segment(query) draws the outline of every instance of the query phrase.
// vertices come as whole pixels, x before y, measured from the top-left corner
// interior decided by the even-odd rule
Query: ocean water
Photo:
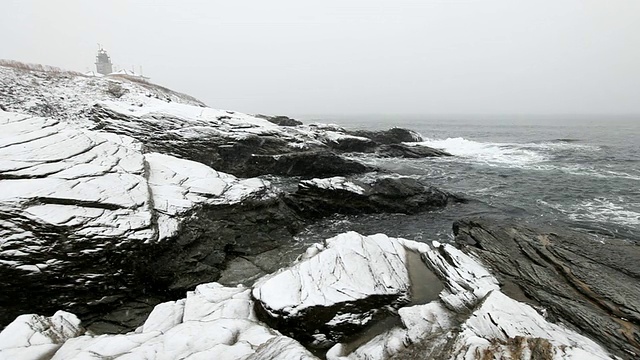
[[[640,240],[640,119],[592,117],[586,118],[538,118],[534,119],[508,118],[441,119],[416,117],[372,116],[351,117],[317,116],[304,121],[330,122],[352,129],[385,129],[393,126],[408,128],[419,132],[425,139],[424,144],[450,152],[454,157],[428,159],[382,159],[367,155],[358,157],[359,160],[402,175],[417,177],[435,186],[461,195],[471,200],[466,204],[456,204],[440,210],[416,215],[384,214],[353,217],[336,216],[313,228],[300,238],[311,240],[347,230],[354,230],[364,233],[381,232],[420,241],[437,240],[446,241],[451,239],[451,224],[456,219],[467,216],[484,216],[516,219],[523,222],[555,225],[585,231],[602,238],[611,237]]]

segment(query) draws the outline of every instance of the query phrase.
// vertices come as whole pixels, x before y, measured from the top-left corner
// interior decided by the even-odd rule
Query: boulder
[[[349,232],[327,240],[321,252],[283,271],[261,280],[254,286],[252,294],[255,299],[258,311],[264,321],[280,331],[305,343],[309,343],[316,347],[327,347],[348,337],[372,322],[385,316],[388,309],[392,311],[409,302],[410,294],[409,274],[405,265],[406,251],[401,244],[381,234],[369,237],[365,237],[353,232]]]
[[[37,315],[22,315],[17,318],[0,332],[0,359],[49,359],[67,340],[83,334],[84,330],[80,325],[80,320],[73,314],[62,311],[57,311],[53,316],[48,317]]]
[[[304,125],[301,121],[293,119],[289,117],[280,115],[281,116],[272,116],[260,114],[257,114],[256,117],[265,119],[266,120],[279,126],[293,126]]]
[[[330,131],[326,131],[324,143],[333,149],[339,152],[350,153],[375,153],[376,156],[383,157],[414,158],[439,157],[452,155],[444,151],[423,145],[415,142],[422,141],[422,137],[418,134],[410,130],[394,128],[386,131],[353,131],[343,130],[342,132]]]
[[[631,242],[615,239],[598,240],[588,235],[556,227],[533,227],[506,221],[483,219],[465,219],[455,223],[454,228],[457,243],[487,263],[505,286],[511,289],[510,294],[533,304],[544,306],[551,316],[570,323],[585,334],[599,341],[621,358],[637,358],[640,352],[640,248]]]
[[[348,131],[347,133],[354,136],[366,138],[381,144],[399,144],[405,142],[418,142],[423,141],[422,135],[414,131],[396,127],[388,130],[371,131],[367,130],[362,130]]]
[[[333,177],[331,178],[305,180],[300,181],[297,192],[285,196],[285,202],[302,216],[309,218],[319,218],[337,213],[346,214],[377,213],[389,212],[411,214],[445,206],[450,202],[464,201],[456,196],[433,187],[413,178],[405,177],[380,177],[370,182],[358,181],[350,181],[343,177]]]

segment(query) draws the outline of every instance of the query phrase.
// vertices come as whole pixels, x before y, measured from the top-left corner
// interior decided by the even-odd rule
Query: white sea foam
[[[547,157],[539,152],[529,149],[524,148],[522,145],[502,143],[486,143],[478,142],[459,137],[457,138],[449,138],[442,140],[437,140],[429,139],[418,144],[435,148],[442,149],[458,157],[493,166],[524,166],[530,164],[539,163],[547,160]]]
[[[568,151],[593,152],[602,150],[598,146],[579,144],[571,142],[517,143],[484,143],[457,137],[459,138],[435,139],[429,139],[420,143],[407,143],[407,145],[417,144],[445,150],[456,157],[452,158],[440,158],[441,161],[460,161],[468,163],[480,164],[497,167],[518,168],[529,170],[546,171],[561,171],[571,175],[588,176],[603,178],[623,178],[633,180],[640,180],[640,174],[603,169],[599,169],[591,165],[583,164],[553,164],[554,156],[561,151]]]
[[[633,208],[637,209],[640,208],[640,204],[629,204],[625,203],[624,199],[620,198],[616,201],[604,198],[596,198],[588,200],[584,200],[576,204],[560,205],[562,204],[552,204],[538,199],[538,203],[548,206],[565,214],[571,219],[577,221],[591,221],[605,223],[609,222],[629,226],[635,226],[640,225],[640,213],[631,209]]]
[[[540,143],[536,143],[514,144],[515,145],[519,145],[526,148],[539,150],[546,151],[570,150],[581,151],[588,151],[593,152],[602,150],[599,146],[592,145],[580,144],[573,142],[542,142]]]

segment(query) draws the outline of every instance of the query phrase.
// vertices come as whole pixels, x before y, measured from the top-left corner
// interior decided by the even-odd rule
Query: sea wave
[[[617,200],[602,198],[592,198],[594,199],[584,200],[575,204],[563,204],[549,203],[540,199],[537,203],[547,206],[563,213],[571,219],[575,221],[589,221],[603,223],[615,223],[621,225],[630,226],[634,227],[640,225],[640,212],[634,210],[640,209],[640,204],[628,204],[621,198]]]
[[[560,171],[571,175],[604,178],[620,178],[640,181],[640,174],[632,170],[625,171],[587,164],[573,156],[575,163],[570,163],[569,157],[557,158],[562,154],[571,152],[582,155],[586,152],[601,151],[600,147],[592,145],[578,144],[574,142],[509,143],[479,142],[458,137],[460,138],[434,139],[428,139],[422,142],[413,144],[427,146],[444,150],[456,156],[449,158],[440,158],[440,161],[462,162],[496,167],[513,168],[540,171]]]
[[[441,140],[428,139],[418,144],[422,145],[445,150],[453,155],[489,165],[512,165],[519,166],[546,161],[547,157],[536,151],[522,147],[514,146],[516,144],[498,143],[483,143],[459,137],[457,138],[449,138]]]

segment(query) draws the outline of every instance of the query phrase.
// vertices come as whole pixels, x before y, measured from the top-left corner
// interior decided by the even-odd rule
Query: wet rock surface
[[[572,324],[581,331],[604,344],[618,355],[627,359],[637,358],[640,350],[640,246],[623,240],[607,239],[600,241],[588,235],[558,228],[533,228],[510,222],[499,222],[482,219],[472,219],[457,222],[454,227],[456,242],[476,255],[489,265],[501,281],[515,283],[528,299],[544,307],[557,318]]]
[[[414,131],[398,127],[387,130],[376,131],[360,130],[348,131],[349,135],[365,138],[380,144],[399,144],[405,142],[419,142],[423,140],[422,136]]]
[[[414,145],[410,146],[403,144],[390,144],[388,145],[382,145],[376,149],[376,155],[382,157],[414,158],[438,157],[445,156],[452,156],[452,155],[442,150],[420,145]]]
[[[399,213],[410,214],[442,207],[451,202],[465,201],[459,197],[433,187],[413,178],[403,177],[380,177],[368,182],[351,180],[341,177],[330,178],[305,180],[299,183],[298,189],[295,193],[285,196],[285,202],[303,216],[310,218],[318,218],[337,213],[346,214],[379,213]]]
[[[501,292],[498,281],[478,261],[450,245],[435,243],[427,244],[379,235],[365,236],[350,232],[309,247],[305,255],[289,268],[263,278],[251,289],[243,286],[227,287],[217,283],[200,284],[183,299],[158,304],[139,328],[129,333],[98,335],[84,331],[75,315],[61,312],[50,318],[33,315],[20,316],[0,334],[0,357],[29,358],[32,354],[49,359],[180,358],[252,359],[323,358],[331,360],[357,359],[492,358],[520,359],[524,353],[536,359],[610,359],[610,355],[598,344],[562,325],[552,323],[531,306],[513,299]],[[417,281],[433,281],[425,277],[411,276],[411,253],[440,280],[433,284],[436,295],[417,305],[407,300],[416,296]],[[327,351],[314,350],[315,355],[302,345],[333,346]],[[380,322],[375,321],[383,313],[389,314]]]

